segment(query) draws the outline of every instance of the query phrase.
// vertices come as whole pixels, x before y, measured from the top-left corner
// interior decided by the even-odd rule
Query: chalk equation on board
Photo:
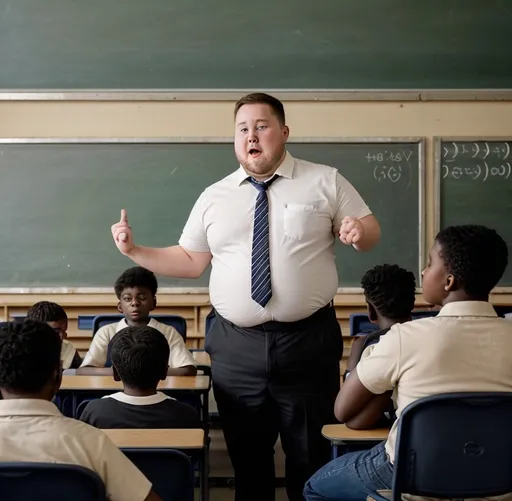
[[[443,154],[442,169],[442,179],[451,178],[456,180],[466,178],[476,181],[485,182],[492,179],[506,180],[510,178],[512,174],[511,142],[468,142],[464,143],[458,142],[447,142],[442,145]]]
[[[455,160],[459,157],[479,159],[485,160],[489,157],[505,161],[510,157],[511,151],[511,142],[505,142],[492,143],[486,142],[470,142],[464,143],[448,142],[443,144],[443,159],[450,160]]]
[[[481,164],[479,163],[470,167],[462,167],[454,165],[444,164],[442,166],[442,178],[445,179],[449,176],[455,179],[460,179],[464,177],[484,182],[491,178],[509,179],[512,171],[511,163],[507,162],[498,166],[491,166],[485,161]]]
[[[367,162],[373,165],[373,176],[376,181],[380,183],[385,181],[395,184],[407,177],[407,188],[410,184],[410,171],[411,167],[409,161],[414,152],[412,150],[390,151],[385,150],[377,153],[372,153],[370,152],[365,155]]]

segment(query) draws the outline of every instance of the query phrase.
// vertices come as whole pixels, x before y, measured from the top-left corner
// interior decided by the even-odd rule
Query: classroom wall
[[[501,101],[389,102],[294,102],[285,103],[291,136],[312,137],[397,137],[419,136],[426,137],[426,218],[427,242],[432,242],[435,230],[433,192],[433,159],[432,138],[437,135],[452,136],[512,136],[512,102]],[[234,102],[162,102],[46,101],[2,101],[0,105],[0,137],[208,137],[231,136],[233,132],[232,110]],[[204,319],[209,310],[207,295],[199,296],[168,294],[158,300],[163,312],[183,314],[189,323],[190,347],[202,346]],[[70,334],[82,351],[88,347],[90,333],[76,330],[76,316],[81,312],[114,312],[115,300],[111,295],[58,296],[54,299],[65,303],[71,318]],[[347,316],[354,311],[364,311],[363,297],[358,294],[349,294],[336,297],[338,317],[347,334]],[[36,296],[17,297],[0,295],[0,305],[4,306],[4,318],[15,312],[23,312]],[[496,304],[512,304],[512,292],[492,296]],[[418,296],[418,306],[424,307],[422,300]],[[106,228],[112,222],[105,221]]]

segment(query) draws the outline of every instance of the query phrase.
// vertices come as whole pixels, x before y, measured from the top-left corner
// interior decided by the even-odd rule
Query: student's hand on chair
[[[129,254],[130,252],[135,246],[133,242],[132,230],[128,223],[127,214],[126,210],[122,208],[121,213],[121,217],[119,222],[112,225],[111,229],[113,238],[116,245],[120,252],[125,255]]]
[[[348,216],[343,218],[342,224],[339,233],[339,237],[341,242],[346,245],[350,245],[357,244],[363,238],[364,234],[364,227],[360,220],[353,217]]]

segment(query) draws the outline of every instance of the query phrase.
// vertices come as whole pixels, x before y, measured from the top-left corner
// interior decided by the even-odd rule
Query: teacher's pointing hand
[[[121,209],[121,217],[119,222],[112,225],[111,229],[113,238],[117,247],[122,254],[127,255],[134,247],[132,232],[131,228],[128,223],[127,213],[125,209]]]

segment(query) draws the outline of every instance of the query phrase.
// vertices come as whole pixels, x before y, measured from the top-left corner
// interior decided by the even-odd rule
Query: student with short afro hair
[[[86,424],[63,416],[51,401],[60,387],[62,370],[60,361],[61,341],[58,333],[44,322],[29,319],[22,323],[5,323],[0,326],[0,390],[3,398],[0,402],[0,457],[3,462],[35,462],[79,465],[96,472],[104,483],[107,498],[112,501],[161,501],[146,478],[102,431]]]
[[[306,501],[336,501],[371,497],[382,499],[381,491],[391,489],[394,470],[395,444],[401,414],[408,405],[423,397],[456,392],[512,392],[512,323],[499,317],[489,299],[489,295],[503,275],[508,264],[508,247],[502,237],[493,229],[477,225],[451,226],[439,232],[430,251],[427,265],[423,271],[423,296],[427,303],[442,307],[437,316],[396,324],[375,344],[366,349],[359,363],[347,378],[335,406],[336,417],[349,427],[358,428],[364,423],[360,416],[389,402],[382,396],[393,390],[397,407],[395,420],[387,440],[368,451],[353,452],[331,461],[310,478],[305,487],[304,494]]]
[[[156,277],[151,271],[137,266],[126,270],[116,281],[114,288],[118,301],[118,311],[123,314],[125,318],[119,322],[104,326],[97,331],[93,337],[89,350],[82,363],[82,367],[104,367],[107,361],[107,357],[109,344],[118,332],[127,327],[142,326],[152,327],[164,335],[170,347],[168,375],[183,376],[195,376],[197,372],[195,361],[185,344],[182,336],[172,327],[162,323],[150,317],[150,313],[156,308],[157,301],[156,296],[158,285]]]
[[[369,346],[378,342],[381,336],[385,335],[394,324],[410,321],[415,302],[415,292],[416,286],[414,274],[396,265],[383,264],[376,266],[365,273],[361,282],[367,306],[368,316],[371,322],[376,323],[379,327],[378,331],[370,333],[363,337],[357,338],[352,345],[344,378],[350,373],[359,361],[364,350]]]
[[[122,381],[124,390],[89,402],[79,419],[96,427],[105,429],[114,428],[155,428],[159,429],[176,428],[202,428],[197,411],[192,407],[167,396],[157,390],[158,383],[167,377],[169,353],[169,345],[163,334],[149,326],[127,327],[118,332],[111,342],[111,352],[114,380]]]

